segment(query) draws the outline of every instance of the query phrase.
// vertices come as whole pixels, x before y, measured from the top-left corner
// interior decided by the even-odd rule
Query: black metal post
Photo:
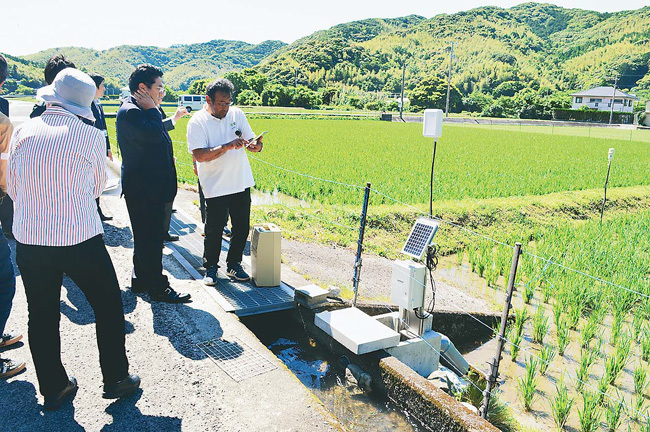
[[[353,306],[357,305],[358,292],[362,262],[363,241],[364,237],[368,206],[371,187],[371,183],[369,181],[365,187],[363,207],[361,216],[357,249],[354,267],[353,288],[354,291]]]
[[[608,182],[610,174],[611,164],[611,158],[608,163],[608,168],[605,185],[604,186],[604,198],[601,206],[601,210],[600,223],[602,224],[604,209],[606,201],[606,194],[607,192]]]
[[[432,159],[431,176],[430,194],[429,211],[429,218],[432,218],[432,208],[433,194],[434,172],[435,159],[436,155],[437,139],[435,139],[434,142],[434,146]]]
[[[487,380],[484,395],[483,403],[480,411],[482,418],[487,419],[488,409],[492,390],[498,378],[498,371],[505,339],[505,334],[514,286],[519,257],[521,253],[521,243],[517,242],[514,248],[511,270],[508,282],[507,292],[504,309],[502,315],[499,337],[497,344],[497,349],[496,354],[491,364],[490,374]]]

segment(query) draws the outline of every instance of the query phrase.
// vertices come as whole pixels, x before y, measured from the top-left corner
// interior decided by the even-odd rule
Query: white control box
[[[426,283],[426,266],[412,261],[402,261],[396,260],[393,264],[392,282],[391,289],[391,302],[396,305],[405,309],[412,310],[424,306],[424,302]]]
[[[251,268],[252,278],[257,286],[279,286],[281,283],[281,231],[276,225],[269,223],[253,225],[251,239]]]
[[[423,126],[423,136],[426,137],[440,138],[442,135],[443,115],[443,111],[439,109],[427,109],[424,111]]]

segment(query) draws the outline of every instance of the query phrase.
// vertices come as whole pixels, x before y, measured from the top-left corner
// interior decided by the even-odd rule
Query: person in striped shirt
[[[120,289],[113,265],[102,238],[103,231],[95,200],[102,192],[105,184],[105,140],[100,131],[84,122],[94,120],[90,107],[95,94],[95,84],[89,76],[76,69],[66,68],[57,75],[52,85],[40,89],[38,94],[48,105],[41,117],[32,119],[17,127],[12,139],[8,170],[8,189],[15,202],[14,231],[16,242],[16,261],[21,273],[27,299],[29,316],[28,326],[29,344],[46,410],[54,410],[73,395],[77,387],[75,377],[68,377],[61,360],[59,327],[61,286],[64,272],[74,281],[84,294],[95,314],[100,363],[103,376],[105,398],[118,398],[136,391],[141,379],[128,373],[128,362],[125,350],[125,323]]]

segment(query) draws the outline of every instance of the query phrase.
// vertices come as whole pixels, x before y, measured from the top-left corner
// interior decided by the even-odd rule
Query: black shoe
[[[171,212],[174,213],[178,212],[177,211],[177,209],[172,208]]]
[[[175,235],[172,235],[168,233],[166,236],[164,236],[163,240],[167,242],[174,242],[179,240],[179,236]]]
[[[230,277],[239,281],[245,282],[250,280],[250,276],[246,273],[240,263],[236,263],[228,266],[226,274]]]
[[[24,370],[27,365],[23,362],[16,362],[6,358],[0,358],[0,379],[5,379],[13,376],[18,374]]]
[[[147,292],[147,287],[136,278],[132,278],[131,281],[131,286],[130,288],[132,293],[142,293]]]
[[[22,339],[23,335],[21,334],[13,334],[8,333],[0,335],[0,349],[3,349],[12,345],[18,342]]]
[[[45,397],[44,408],[47,411],[53,411],[58,409],[66,399],[70,396],[77,390],[78,386],[77,381],[74,377],[70,377],[67,386],[57,394],[51,397]]]
[[[109,221],[113,219],[114,218],[110,216],[106,216],[102,214],[100,214],[100,220],[103,221]]]
[[[187,293],[180,293],[176,292],[173,288],[167,287],[164,291],[154,294],[150,292],[150,298],[154,301],[158,301],[170,303],[186,303],[191,301],[191,295]]]
[[[117,399],[128,395],[133,393],[139,389],[140,385],[140,378],[136,375],[130,374],[124,379],[113,384],[105,384],[103,388],[103,398],[108,399]]]

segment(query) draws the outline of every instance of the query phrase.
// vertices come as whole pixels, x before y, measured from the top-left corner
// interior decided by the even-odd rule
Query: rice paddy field
[[[498,399],[509,406],[509,414],[517,420],[502,430],[650,431],[650,221],[650,131],[601,128],[484,125],[480,126],[448,124],[437,145],[433,214],[444,221],[436,238],[442,253],[454,258],[456,271],[471,274],[481,282],[468,290],[501,309],[515,241],[523,243],[516,284],[513,322],[509,324]],[[284,119],[253,117],[250,122],[255,131],[268,130],[264,152],[250,157],[258,189],[270,195],[269,204],[256,206],[253,218],[279,222],[288,237],[344,247],[354,247],[365,182],[373,183],[364,249],[369,252],[395,259],[415,219],[428,211],[429,185],[433,140],[421,136],[421,125],[361,120]],[[191,184],[195,180],[185,142],[185,120],[181,120],[172,134],[180,179]],[[604,216],[601,224],[600,216],[609,147],[615,149]]]

